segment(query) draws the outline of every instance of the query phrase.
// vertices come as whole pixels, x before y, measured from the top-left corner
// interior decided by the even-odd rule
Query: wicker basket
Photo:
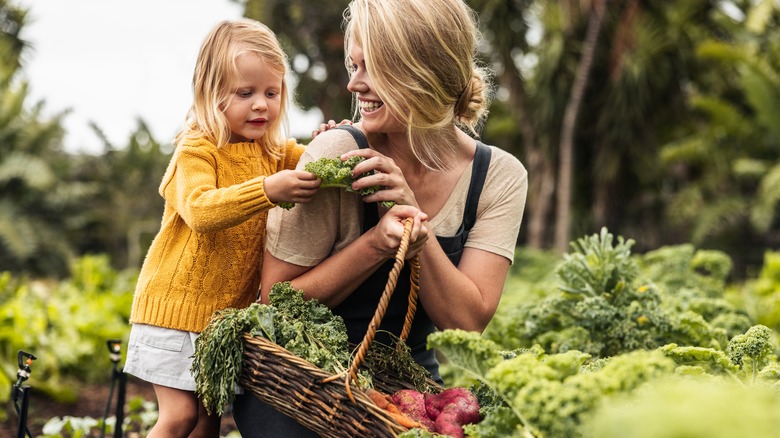
[[[395,288],[399,272],[403,266],[411,232],[412,220],[407,218],[402,239],[388,281],[373,318],[348,371],[340,375],[332,375],[276,344],[262,337],[244,336],[244,356],[243,371],[240,381],[241,386],[266,403],[323,437],[393,437],[407,429],[394,420],[388,413],[374,404],[368,396],[353,384],[386,310],[389,300]],[[419,287],[419,260],[415,257],[410,260],[412,270],[409,306],[402,332],[399,337],[401,343],[407,339],[416,308],[417,294]],[[385,393],[410,386],[402,381],[389,381],[381,374],[372,376],[376,387]]]

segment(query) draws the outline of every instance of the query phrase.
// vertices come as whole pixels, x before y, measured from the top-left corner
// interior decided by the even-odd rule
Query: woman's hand
[[[427,225],[427,215],[415,207],[404,205],[395,205],[386,212],[380,219],[376,226],[372,229],[373,235],[373,241],[372,245],[380,252],[386,254],[387,258],[393,258],[397,252],[404,232],[405,223],[407,218],[413,218],[413,224],[409,241],[409,246],[406,253],[406,259],[410,259],[422,250],[429,237],[429,231]]]
[[[395,164],[394,160],[372,149],[356,149],[342,155],[340,159],[345,160],[353,156],[361,156],[366,159],[353,168],[353,175],[358,176],[364,173],[374,173],[357,179],[352,185],[353,190],[360,190],[366,187],[379,185],[382,189],[370,195],[364,196],[363,201],[368,202],[375,202],[392,201],[399,205],[409,205],[418,207],[414,193],[410,188],[400,168]]]
[[[331,119],[326,123],[320,123],[319,129],[312,131],[311,139],[314,139],[318,135],[324,132],[342,125],[348,124],[351,125],[352,121],[345,119],[338,123]]]
[[[267,198],[272,202],[276,204],[281,202],[302,203],[306,203],[310,201],[316,192],[320,185],[321,181],[312,173],[300,170],[288,170],[280,171],[272,175],[267,176],[264,181],[264,188]]]

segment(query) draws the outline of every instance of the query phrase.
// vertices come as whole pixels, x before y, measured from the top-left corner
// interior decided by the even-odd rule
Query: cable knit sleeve
[[[285,147],[284,156],[283,169],[295,169],[298,162],[305,151],[305,145],[297,143],[295,139],[289,139]]]
[[[252,160],[246,157],[248,151],[243,150],[233,156],[227,155],[208,142],[203,140],[188,144],[180,145],[176,150],[161,184],[160,191],[166,202],[177,212],[190,228],[197,232],[204,233],[221,230],[240,224],[259,212],[272,208],[274,204],[269,201],[264,191],[263,185],[265,176],[257,162],[262,160]],[[253,144],[239,144],[236,148],[251,149]],[[254,154],[260,154],[259,150],[254,150]]]

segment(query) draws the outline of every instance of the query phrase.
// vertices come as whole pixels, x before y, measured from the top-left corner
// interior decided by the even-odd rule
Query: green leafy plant
[[[614,236],[603,227],[600,233],[581,238],[572,244],[572,252],[565,254],[554,270],[559,283],[553,284],[545,278],[537,284],[524,285],[533,292],[524,294],[514,307],[501,307],[485,335],[509,348],[528,348],[536,343],[549,353],[579,350],[598,358],[604,358],[639,349],[652,349],[668,344],[709,347],[724,349],[730,337],[742,333],[753,324],[747,314],[724,297],[725,286],[732,261],[719,251],[697,251],[690,245],[661,248],[643,255],[632,255],[630,251],[633,241]],[[557,287],[559,292],[549,291],[545,296],[535,289]]]
[[[4,382],[16,379],[18,350],[23,350],[36,356],[29,382],[37,390],[61,401],[76,401],[78,381],[97,383],[110,375],[111,362],[105,346],[108,339],[127,339],[130,327],[128,321],[136,275],[135,271],[119,272],[113,269],[106,256],[86,256],[74,261],[72,278],[60,281],[33,280],[25,277],[12,277],[8,273],[0,274],[0,343],[0,368],[4,377],[0,379],[0,390]],[[0,401],[9,395],[9,388],[0,392]]]
[[[314,174],[322,181],[320,188],[337,188],[342,189],[348,192],[357,193],[363,196],[369,195],[381,190],[380,186],[376,185],[357,190],[352,189],[352,183],[358,179],[370,174],[365,172],[353,178],[353,170],[356,165],[365,160],[365,158],[360,156],[354,156],[342,161],[340,158],[333,158],[323,157],[315,161],[307,163],[304,167],[305,170]],[[290,209],[294,207],[294,203],[285,202],[276,204],[285,209]],[[393,206],[395,202],[389,201],[383,201],[379,203],[384,207],[389,208]]]

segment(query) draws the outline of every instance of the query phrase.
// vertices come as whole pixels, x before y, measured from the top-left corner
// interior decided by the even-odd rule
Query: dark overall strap
[[[362,131],[356,127],[352,125],[340,125],[335,128],[340,129],[348,131],[353,137],[360,149],[365,149],[369,148],[369,145],[367,139]]]
[[[455,235],[451,236],[437,236],[437,240],[445,253],[453,264],[458,265],[469,233],[476,221],[478,204],[490,163],[491,155],[491,149],[480,142],[477,142],[472,168],[472,174],[465,207],[461,223]]]
[[[491,155],[491,149],[477,140],[476,148],[472,170],[472,175],[464,213],[463,224],[466,230],[471,230],[476,221],[478,203],[480,198],[490,163]]]

